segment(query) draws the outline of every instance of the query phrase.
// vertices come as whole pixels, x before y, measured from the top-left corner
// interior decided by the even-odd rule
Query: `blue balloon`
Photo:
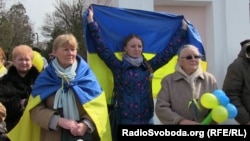
[[[213,94],[218,95],[226,95],[224,91],[220,89],[217,89],[213,91]]]
[[[226,107],[226,108],[228,112],[228,118],[231,119],[235,118],[237,116],[238,112],[237,108],[232,104],[230,103],[228,103]]]
[[[219,90],[214,90],[213,93],[216,97],[220,105],[224,106],[225,108],[227,106],[230,100],[229,99],[226,95],[224,91],[217,89]]]

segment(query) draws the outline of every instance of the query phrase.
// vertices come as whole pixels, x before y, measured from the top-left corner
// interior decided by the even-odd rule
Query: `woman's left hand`
[[[74,126],[76,127],[70,129],[71,134],[75,136],[83,136],[86,132],[88,130],[88,126],[84,123],[81,122],[76,125],[78,126]]]

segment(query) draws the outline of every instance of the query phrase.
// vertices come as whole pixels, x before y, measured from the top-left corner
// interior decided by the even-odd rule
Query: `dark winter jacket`
[[[152,88],[150,71],[149,71],[144,63],[138,67],[132,65],[128,62],[124,60],[120,61],[114,54],[110,48],[106,47],[103,41],[99,31],[100,31],[96,22],[93,22],[88,24],[92,36],[96,43],[95,49],[100,57],[106,64],[109,67],[113,74],[114,82],[114,88],[113,92],[117,97],[118,105],[118,109],[122,119],[129,119],[130,123],[127,124],[147,124],[149,123],[144,123],[141,121],[149,121],[153,117],[154,111],[154,105],[152,93]],[[186,38],[187,35],[185,30],[181,29],[180,28],[174,36],[167,47],[161,52],[155,56],[155,57],[148,61],[154,71],[155,71],[164,65],[171,60],[176,53],[178,49]]]
[[[6,120],[5,121],[7,125],[7,130],[10,131],[17,123],[22,115],[24,108],[25,105],[21,105],[21,100],[23,100],[27,101],[28,98],[31,92],[32,86],[35,80],[39,74],[38,70],[34,67],[32,67],[30,71],[27,73],[25,77],[21,77],[14,66],[11,66],[8,71],[8,72],[0,81],[0,100],[6,108],[7,114]]]
[[[223,86],[223,89],[230,99],[230,102],[236,106],[238,111],[238,114],[235,119],[241,124],[245,124],[250,121],[250,70],[250,43],[243,45],[238,57],[229,65],[229,66],[227,70],[227,74],[226,74]]]
[[[0,124],[0,141],[10,141],[7,136],[6,133],[7,135],[7,130],[5,121],[2,121]]]

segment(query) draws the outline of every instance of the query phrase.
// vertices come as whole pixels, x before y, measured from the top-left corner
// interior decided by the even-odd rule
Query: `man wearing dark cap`
[[[246,43],[250,44],[250,39],[247,39],[241,42],[240,43],[240,44],[242,47],[246,44],[248,44]]]
[[[224,81],[223,88],[222,88],[230,99],[230,102],[236,106],[238,111],[238,113],[235,119],[239,124],[249,124],[250,126],[250,74],[250,39],[247,39],[241,42],[240,41],[241,49],[237,57],[228,67],[226,75]]]

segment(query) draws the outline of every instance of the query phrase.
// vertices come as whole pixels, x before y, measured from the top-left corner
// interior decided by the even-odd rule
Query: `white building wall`
[[[234,1],[236,0],[213,0],[212,5],[207,8],[207,16],[206,23],[210,23],[206,27],[207,46],[206,50],[208,66],[208,70],[216,76],[220,89],[222,87],[227,68],[230,63],[236,58],[240,50],[240,42],[247,38],[250,38],[249,14],[249,0]]]
[[[143,10],[154,11],[154,1],[152,0],[112,0],[116,2],[113,3],[116,3],[116,7],[124,8],[135,9]]]

